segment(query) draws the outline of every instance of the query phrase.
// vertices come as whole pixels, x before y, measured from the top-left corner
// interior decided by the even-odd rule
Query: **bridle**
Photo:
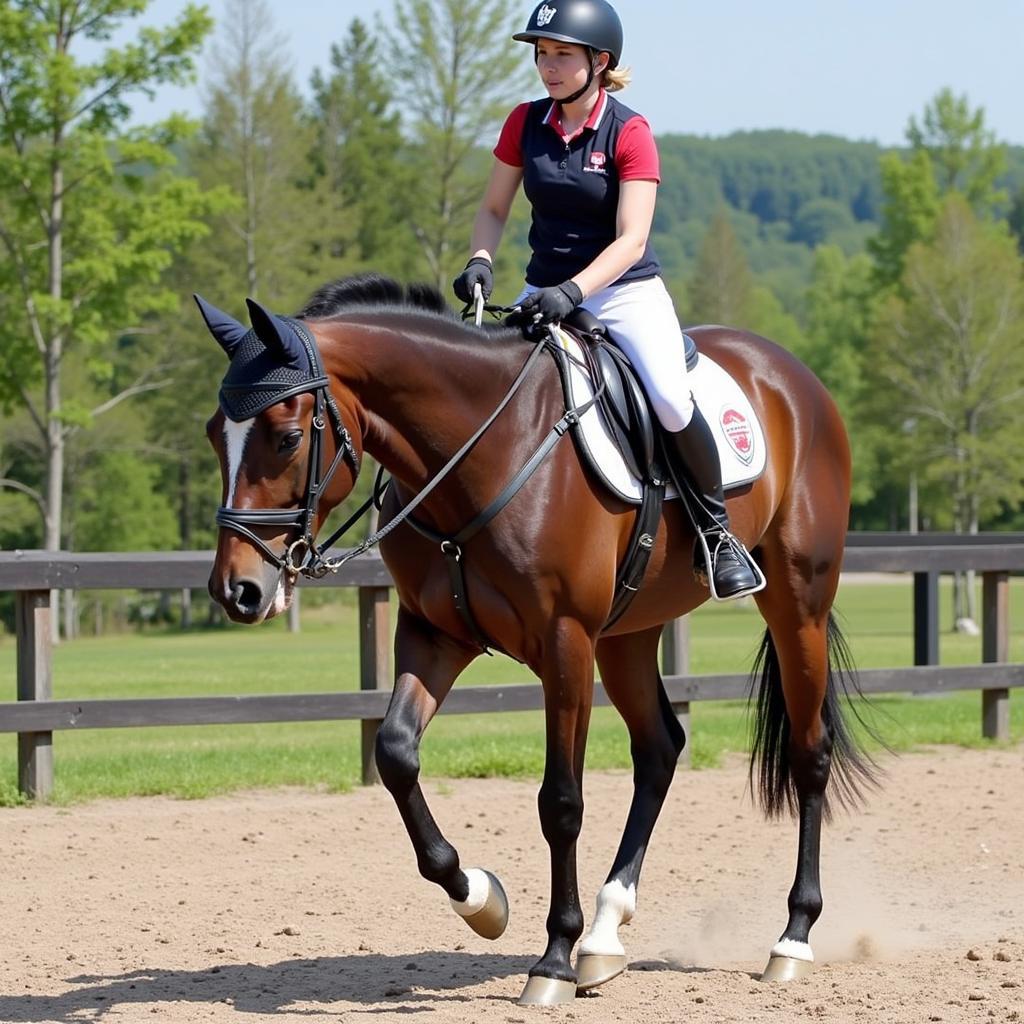
[[[216,523],[240,534],[259,548],[265,557],[294,581],[298,575],[316,576],[318,562],[322,562],[322,550],[316,547],[314,530],[320,500],[342,460],[348,460],[356,477],[360,469],[360,460],[330,389],[330,381],[324,370],[318,347],[305,324],[297,319],[287,319],[304,345],[309,361],[309,376],[286,389],[267,390],[266,401],[252,411],[257,414],[271,405],[299,394],[312,393],[314,401],[309,450],[306,488],[302,506],[289,509],[243,509],[221,506],[216,513]],[[250,528],[258,526],[273,527],[279,531],[297,531],[298,535],[279,555]],[[333,430],[336,443],[335,457],[324,471],[324,435],[329,421]],[[223,412],[228,415],[222,388],[220,404]]]

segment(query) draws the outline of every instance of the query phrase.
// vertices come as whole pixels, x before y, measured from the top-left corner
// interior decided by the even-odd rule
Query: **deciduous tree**
[[[956,97],[947,89],[939,92],[925,109],[920,122],[912,116],[905,133],[911,150],[908,160],[893,152],[881,159],[884,199],[882,227],[878,236],[868,244],[876,263],[876,280],[882,289],[897,286],[902,276],[905,256],[915,242],[926,241],[932,236],[944,196],[954,193],[961,194],[979,217],[990,217],[1007,196],[995,187],[996,180],[1005,169],[1006,159],[1005,147],[997,143],[993,133],[986,128],[983,108],[971,109],[966,96]]]
[[[415,174],[410,185],[414,229],[423,263],[436,286],[446,290],[453,274],[464,261],[472,215],[481,197],[490,161],[478,147],[493,142],[503,119],[532,78],[527,69],[529,48],[509,41],[512,34],[522,28],[523,8],[506,0],[468,5],[458,0],[395,0],[395,28],[385,31],[390,78],[398,91],[405,131],[411,143]]]
[[[122,380],[115,372],[114,344],[174,301],[159,279],[175,249],[202,232],[209,202],[193,179],[173,176],[174,148],[187,134],[191,125],[177,116],[152,127],[129,127],[130,99],[163,83],[182,83],[192,76],[194,55],[211,23],[204,10],[189,5],[169,28],[141,30],[134,42],[110,48],[88,61],[79,52],[104,41],[147,7],[145,0],[8,0],[0,10],[0,202],[0,295],[4,295],[0,331],[0,393],[6,406],[25,409],[38,436],[45,466],[42,486],[35,496],[45,514],[44,546],[53,549],[61,544],[65,444],[69,433],[133,395],[155,387],[160,379],[152,360],[143,360],[132,380]],[[95,394],[75,395],[64,390],[65,373],[74,365]]]
[[[963,197],[953,194],[943,203],[932,242],[913,244],[907,255],[901,295],[891,295],[876,325],[872,366],[880,386],[889,388],[890,423],[895,430],[906,419],[914,420],[915,430],[906,438],[922,477],[941,484],[944,506],[934,510],[958,532],[977,532],[981,517],[1024,497],[1020,468],[1020,439],[1024,426],[1024,287],[1020,255],[1004,225],[979,221]]]

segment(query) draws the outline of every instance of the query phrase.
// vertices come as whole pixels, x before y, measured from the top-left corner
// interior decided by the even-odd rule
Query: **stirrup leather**
[[[760,567],[741,542],[729,530],[717,525],[708,529],[697,529],[694,556],[694,576],[701,585],[707,587],[713,599],[722,602],[748,596],[762,590],[766,585],[766,579]],[[755,578],[755,585],[724,597],[719,595],[715,586],[714,573],[708,569],[716,565],[719,551],[726,544],[732,551],[751,571]]]

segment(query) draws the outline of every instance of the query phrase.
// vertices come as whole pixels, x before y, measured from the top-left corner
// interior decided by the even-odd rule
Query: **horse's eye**
[[[302,430],[295,430],[288,433],[283,436],[279,444],[279,452],[290,452],[296,450],[300,443],[303,435]]]

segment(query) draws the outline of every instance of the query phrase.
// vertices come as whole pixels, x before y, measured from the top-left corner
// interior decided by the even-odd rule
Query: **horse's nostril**
[[[235,606],[244,613],[254,613],[261,607],[263,598],[262,588],[257,581],[245,578],[240,578],[232,581],[231,590],[231,599]]]

